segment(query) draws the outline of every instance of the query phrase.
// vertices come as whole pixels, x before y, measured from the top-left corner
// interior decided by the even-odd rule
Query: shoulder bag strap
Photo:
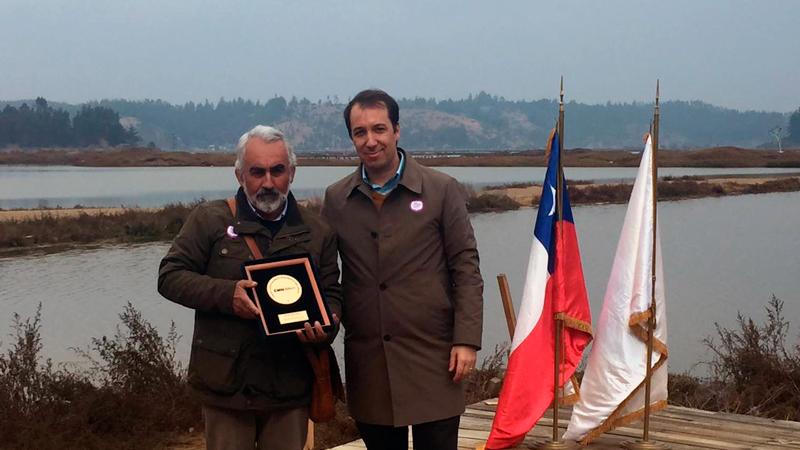
[[[257,259],[262,259],[263,255],[256,243],[254,239],[251,235],[245,235],[243,237],[249,249],[253,255]],[[237,212],[236,199],[234,198],[228,198],[226,201],[234,219],[236,219]]]

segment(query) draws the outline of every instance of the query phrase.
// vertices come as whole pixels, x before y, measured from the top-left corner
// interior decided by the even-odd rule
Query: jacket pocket
[[[207,269],[205,274],[213,278],[232,279],[238,280],[242,278],[242,274],[241,267],[243,263],[251,259],[249,251],[243,241],[239,242],[228,238],[224,238],[217,241],[212,248],[209,257],[207,264]]]
[[[248,385],[260,391],[269,397],[276,400],[295,400],[307,396],[310,392],[313,375],[302,346],[298,344],[283,345],[273,342],[269,351],[254,356],[248,360]]]
[[[189,383],[198,388],[221,394],[234,394],[241,386],[242,380],[237,368],[241,347],[240,343],[236,340],[220,336],[216,336],[212,338],[197,338],[193,341],[189,367]]]

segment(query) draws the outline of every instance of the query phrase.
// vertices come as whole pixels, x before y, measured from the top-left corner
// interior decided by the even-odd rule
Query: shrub
[[[713,352],[712,360],[707,363],[711,372],[707,379],[700,379],[685,375],[670,375],[670,403],[711,410],[753,415],[784,420],[800,420],[800,345],[786,347],[790,323],[783,317],[783,302],[773,295],[766,306],[767,317],[765,323],[758,325],[753,319],[737,314],[737,327],[730,329],[716,324],[716,338],[708,337],[702,342]]]
[[[782,192],[791,192],[800,190],[800,178],[779,178],[781,179],[770,180],[763,183],[750,185],[749,185],[745,192],[754,194],[759,193]]]
[[[538,185],[532,182],[510,182],[508,183],[488,185],[483,187],[483,190],[498,190],[512,188],[526,188]]]
[[[493,392],[492,379],[497,378],[502,379],[504,374],[504,368],[506,364],[510,347],[509,343],[505,342],[495,346],[493,353],[485,358],[478,369],[472,373],[465,379],[466,403],[471,404],[494,396],[496,392]]]
[[[752,318],[745,318],[740,313],[737,317],[738,329],[728,329],[715,324],[719,343],[708,337],[704,342],[715,355],[710,364],[712,379],[721,382],[724,386],[721,410],[789,420],[800,420],[800,347],[796,346],[790,350],[785,346],[790,324],[782,317],[783,302],[773,295],[766,307],[767,319],[763,325],[756,324]]]
[[[599,203],[624,203],[628,201],[632,190],[632,185],[622,184],[604,184],[600,185],[576,186],[570,188],[569,192],[570,196],[570,202],[573,204]],[[538,204],[538,199],[536,199],[534,204]]]
[[[475,195],[474,193],[469,196],[467,203],[467,209],[469,213],[482,212],[497,212],[513,210],[517,210],[521,206],[517,201],[504,194],[484,193]]]
[[[58,449],[151,448],[159,445],[174,432],[185,430],[200,423],[200,407],[189,395],[182,367],[175,359],[175,348],[178,338],[174,328],[163,339],[129,302],[120,315],[122,325],[113,338],[93,338],[90,349],[78,352],[93,364],[90,371],[62,368],[54,369],[50,361],[41,362],[40,309],[33,318],[22,321],[15,314],[13,326],[15,343],[0,357],[0,440],[2,447],[28,449]]]

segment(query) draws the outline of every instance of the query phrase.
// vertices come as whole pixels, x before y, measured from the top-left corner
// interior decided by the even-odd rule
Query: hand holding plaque
[[[250,292],[260,312],[260,317],[266,336],[302,330],[306,322],[312,323],[319,322],[324,330],[334,325],[329,309],[320,290],[310,258],[307,254],[256,260],[243,263],[242,270],[245,278],[259,283]]]
[[[327,343],[330,337],[318,321],[313,324],[306,322],[303,329],[295,331],[299,341],[305,344],[320,344]],[[334,326],[338,324],[339,321],[337,315],[333,312],[332,317]]]

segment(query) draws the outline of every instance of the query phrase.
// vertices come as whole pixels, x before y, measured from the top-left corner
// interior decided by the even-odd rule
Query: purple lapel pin
[[[226,234],[232,239],[237,239],[238,237],[234,230],[234,226],[232,225],[231,225],[227,227]]]

